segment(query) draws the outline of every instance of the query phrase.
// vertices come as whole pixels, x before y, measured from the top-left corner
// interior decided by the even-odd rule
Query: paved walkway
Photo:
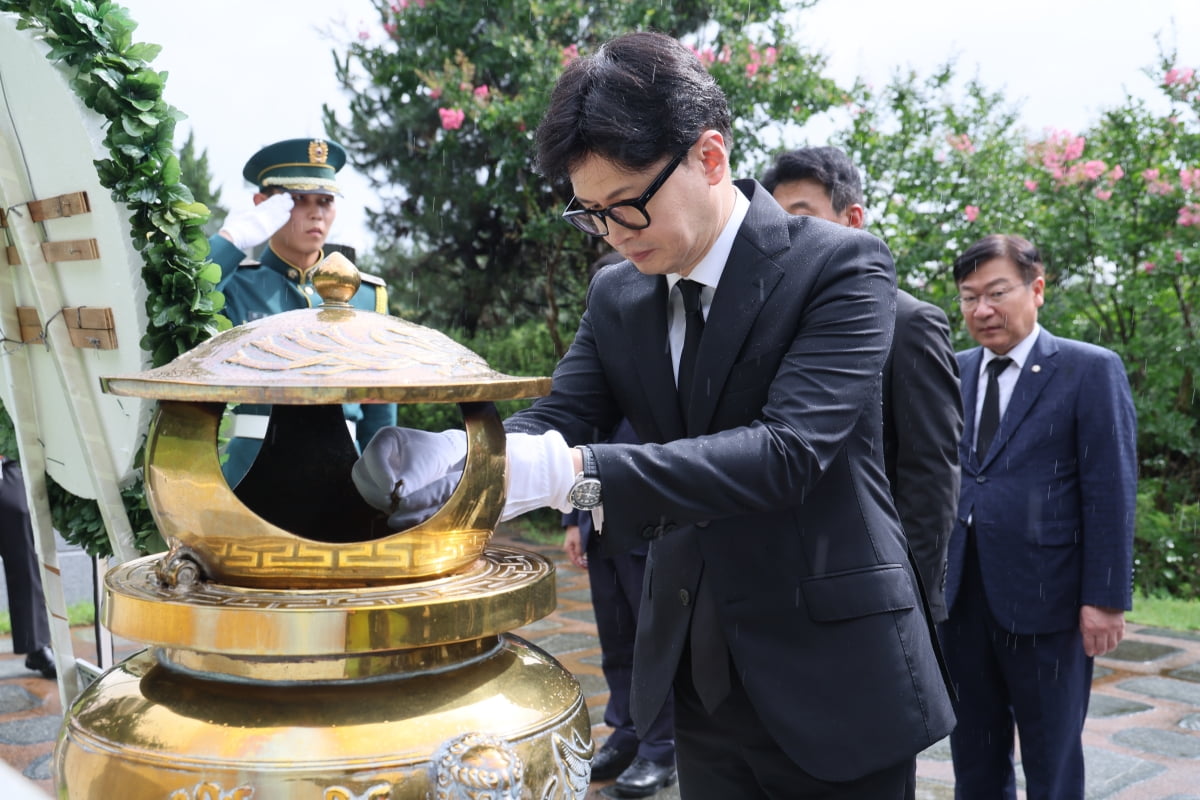
[[[1087,800],[1200,800],[1200,633],[1186,633],[1132,626],[1125,641],[1112,656],[1099,659],[1084,739],[1088,778]],[[63,717],[56,686],[23,668],[23,658],[11,655],[11,643],[0,638],[0,758],[51,796],[51,752]],[[555,655],[579,680],[591,711],[597,745],[608,734],[602,719],[607,692],[600,668],[600,657],[586,574],[570,565],[558,548],[506,540],[551,558],[558,568],[558,608],[552,615],[517,632]],[[944,741],[926,751],[918,761],[918,800],[948,800],[953,797],[953,779],[948,746]],[[87,659],[95,650],[90,628],[75,629],[76,654]],[[598,783],[589,790],[588,800],[612,797],[609,783]],[[657,800],[678,800],[677,786],[656,795]]]

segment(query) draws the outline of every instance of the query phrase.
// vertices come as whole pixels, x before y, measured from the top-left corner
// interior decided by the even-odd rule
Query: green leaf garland
[[[162,49],[157,45],[132,42],[136,25],[126,9],[115,3],[83,0],[0,0],[0,11],[17,16],[17,30],[30,30],[49,45],[48,60],[60,64],[70,76],[70,85],[85,106],[109,120],[104,142],[111,157],[94,162],[101,185],[111,190],[112,198],[130,209],[130,235],[143,260],[142,278],[147,288],[147,329],[140,343],[156,367],[166,363],[230,325],[220,314],[224,297],[213,288],[220,273],[212,271],[203,227],[210,213],[181,181],[180,165],[174,150],[175,124],[185,116],[161,98],[167,74],[154,71],[148,64]],[[111,549],[97,503],[71,494],[50,480],[50,502],[54,524],[66,540],[80,546],[91,555],[111,556]],[[122,491],[137,546],[145,553],[163,549],[162,541],[148,508],[140,475]],[[12,422],[0,408],[0,439],[12,453]]]

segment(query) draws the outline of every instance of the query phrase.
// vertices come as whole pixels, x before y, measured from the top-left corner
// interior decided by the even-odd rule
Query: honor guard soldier
[[[344,148],[336,142],[320,139],[289,139],[266,146],[251,157],[243,169],[243,177],[256,187],[253,209],[228,215],[219,233],[210,238],[211,260],[221,266],[222,276],[216,288],[226,296],[223,313],[236,325],[282,312],[322,305],[322,300],[311,284],[311,274],[325,256],[325,242],[336,215],[336,198],[341,195],[336,176],[347,160]],[[267,428],[270,405],[242,405],[235,408],[223,472],[230,485],[235,487],[255,460]],[[396,412],[393,404],[343,404],[347,424],[360,450],[380,428],[395,424]],[[361,273],[362,284],[350,302],[355,308],[388,313],[387,289],[381,278]],[[257,260],[247,260],[245,251],[267,242]]]

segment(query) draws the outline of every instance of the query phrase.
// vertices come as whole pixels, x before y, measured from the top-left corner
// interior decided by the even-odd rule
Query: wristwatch
[[[591,510],[601,505],[602,501],[601,483],[599,478],[597,464],[594,454],[589,447],[580,445],[579,449],[582,459],[582,471],[576,475],[574,482],[568,495],[568,501],[572,507],[581,510]]]

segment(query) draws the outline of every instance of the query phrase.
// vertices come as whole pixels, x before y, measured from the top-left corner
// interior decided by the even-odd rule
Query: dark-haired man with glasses
[[[651,541],[635,645],[631,712],[643,734],[674,688],[677,771],[684,800],[902,797],[915,754],[947,734],[954,720],[883,467],[880,373],[889,348],[895,315],[894,267],[886,246],[870,234],[817,219],[788,215],[756,181],[733,181],[730,170],[731,121],[725,96],[692,50],[668,36],[646,32],[623,35],[565,66],[536,135],[538,170],[574,195],[563,216],[577,228],[606,240],[625,260],[597,274],[573,344],[554,372],[551,394],[506,420],[509,466],[507,516],[541,506],[591,511],[606,554]],[[382,508],[403,513],[428,501],[423,485],[409,486],[400,448],[428,443],[448,472],[462,455],[437,434],[383,431],[355,466],[360,490]],[[629,419],[641,443],[607,442],[621,418]]]
[[[1136,418],[1126,372],[1116,352],[1053,335],[1038,325],[1038,311],[1045,299],[1044,267],[1036,247],[1020,236],[996,234],[973,243],[953,264],[965,325],[980,346],[958,354],[965,424],[959,448],[962,476],[957,522],[950,539],[945,601],[950,615],[938,628],[957,693],[958,724],[950,738],[958,798],[1016,798],[1013,762],[1014,730],[1018,731],[1029,800],[1083,800],[1084,766],[1081,738],[1091,685],[1094,657],[1115,649],[1124,633],[1124,610],[1131,608],[1132,550],[1136,486]]]

